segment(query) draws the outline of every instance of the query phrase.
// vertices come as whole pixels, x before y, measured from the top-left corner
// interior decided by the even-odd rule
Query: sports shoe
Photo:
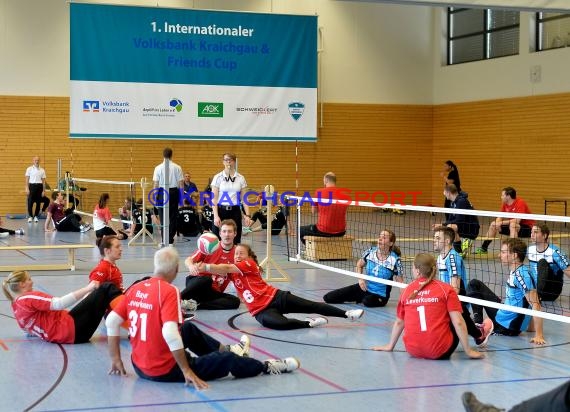
[[[249,336],[245,334],[241,336],[240,341],[239,343],[228,345],[229,351],[230,351],[237,355],[241,357],[249,357],[250,341],[250,340]]]
[[[38,216],[34,217],[33,221],[35,222],[33,223],[38,223],[39,221],[38,217],[36,217]]]
[[[31,217],[30,216],[27,220],[28,223],[32,223],[33,222],[33,218]]]
[[[465,392],[462,396],[462,402],[466,412],[498,412],[505,411],[505,409],[501,409],[494,406],[490,404],[484,404],[480,402],[472,392]]]
[[[304,320],[309,323],[309,327],[313,328],[318,327],[324,325],[328,323],[328,319],[323,317],[320,317],[312,318],[309,317]]]
[[[15,234],[20,235],[24,235],[25,233],[24,229],[22,228],[17,229],[15,230]]]
[[[300,361],[293,357],[289,357],[282,359],[269,359],[264,362],[266,366],[266,372],[264,373],[275,375],[292,372],[300,367]]]
[[[477,326],[481,332],[482,336],[480,338],[476,339],[475,340],[476,345],[481,348],[482,347],[486,347],[489,339],[494,329],[494,325],[490,318],[486,318],[481,324],[477,325]]]
[[[251,228],[246,226],[245,226],[243,227],[242,228],[242,234],[248,234],[252,232]]]
[[[484,255],[488,254],[488,251],[487,250],[480,247],[476,249],[475,254],[478,255]]]
[[[189,300],[181,300],[181,307],[183,311],[188,312],[194,312],[197,310],[198,304],[195,300],[191,299],[187,299]]]
[[[92,229],[92,227],[91,225],[87,223],[88,224],[81,225],[80,228],[80,232],[83,233],[84,233]]]
[[[352,309],[354,310],[349,310],[345,312],[347,319],[348,319],[352,321],[356,320],[362,317],[364,312],[364,310],[362,309]]]
[[[405,214],[405,211],[404,211],[400,209],[393,209],[393,213],[399,215],[401,215]]]
[[[9,232],[0,232],[0,238],[8,237],[9,236]]]
[[[465,258],[466,257],[469,255],[473,240],[468,238],[463,238],[461,242],[461,247],[462,253],[461,251],[461,256]]]

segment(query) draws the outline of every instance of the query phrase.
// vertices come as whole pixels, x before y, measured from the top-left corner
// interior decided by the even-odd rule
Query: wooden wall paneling
[[[138,180],[145,175],[151,181],[154,167],[161,159],[162,148],[170,145],[174,151],[174,160],[191,173],[199,188],[204,188],[209,178],[222,169],[221,155],[227,151],[236,153],[239,159],[239,169],[246,177],[250,186],[255,189],[261,189],[267,184],[273,184],[279,192],[294,190],[298,178],[300,192],[311,191],[322,185],[322,175],[328,171],[334,171],[339,176],[339,184],[353,190],[422,191],[421,203],[428,203],[431,198],[431,166],[432,106],[324,104],[324,126],[318,129],[318,143],[298,143],[299,171],[295,172],[295,143],[195,141],[102,140],[69,138],[69,99],[65,97],[30,97],[0,96],[0,130],[5,170],[11,170],[0,177],[8,190],[23,191],[24,172],[34,154],[42,156],[50,184],[55,185],[57,159],[63,159],[63,171],[69,170],[77,177],[117,180]],[[1,196],[0,213],[24,212],[24,194],[20,193],[16,196]]]
[[[460,169],[462,185],[469,193],[471,200],[478,209],[497,210],[500,206],[500,190],[507,186],[515,187],[519,196],[527,200],[533,212],[542,214],[545,197],[570,197],[567,187],[570,179],[570,166],[566,159],[570,146],[569,137],[570,118],[564,115],[570,102],[570,94],[545,95],[489,101],[435,106],[434,111],[434,171],[439,170],[446,159],[453,159]],[[564,214],[559,205],[553,205],[551,214]],[[440,185],[439,179],[434,179],[434,189]]]

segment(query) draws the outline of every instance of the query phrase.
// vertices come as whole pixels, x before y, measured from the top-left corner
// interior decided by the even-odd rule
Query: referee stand
[[[273,209],[272,199],[274,192],[275,194],[273,185],[269,185],[264,188],[266,194],[267,206],[267,224],[266,233],[267,239],[266,256],[260,263],[260,267],[264,268],[264,279],[268,281],[281,282],[289,282],[290,280],[289,276],[277,262],[272,258],[272,215]],[[272,277],[271,271],[272,267],[282,276]]]

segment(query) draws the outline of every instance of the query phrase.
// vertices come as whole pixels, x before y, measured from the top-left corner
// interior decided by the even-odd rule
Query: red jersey
[[[90,281],[109,282],[113,283],[116,287],[123,291],[123,277],[121,272],[118,267],[114,264],[102,258],[99,263],[91,272],[89,276]]]
[[[103,208],[99,208],[99,205],[96,205],[93,214],[93,227],[95,231],[102,229],[112,220],[112,216],[108,207]]]
[[[201,262],[215,264],[233,264],[234,260],[235,244],[229,251],[222,248],[220,243],[220,247],[213,253],[209,255],[204,254],[198,250],[192,255],[192,260],[195,264]],[[199,273],[200,276],[211,276],[213,281],[212,285],[212,289],[220,293],[224,292],[230,282],[229,277],[204,271]]]
[[[336,187],[326,187],[317,190],[315,194],[317,201],[318,218],[316,226],[319,231],[330,234],[335,234],[343,232],[346,230],[346,213],[351,200],[350,196],[348,196],[349,190]],[[333,203],[332,199],[341,200],[345,202],[337,203]]]
[[[132,346],[132,362],[148,376],[159,376],[168,373],[174,366],[176,362],[162,334],[162,328],[165,322],[171,321],[181,324],[183,320],[181,311],[179,290],[173,285],[161,279],[155,277],[133,284],[125,293],[125,297],[113,310],[123,318],[129,320],[129,328],[130,342]]]
[[[454,289],[451,285],[434,279],[420,291],[414,299],[408,299],[415,289],[419,289],[419,281],[425,281],[425,277],[413,281],[402,293],[397,306],[397,318],[404,320],[404,342],[407,352],[417,358],[436,359],[448,351],[453,341],[453,337],[450,327],[451,319],[449,313],[451,311],[462,312],[462,306]]]
[[[56,343],[74,343],[75,337],[75,325],[73,319],[67,310],[54,310],[50,309],[53,296],[37,291],[32,291],[23,294],[15,299],[12,303],[12,309],[15,317],[20,327],[29,333],[39,337],[43,340]]]
[[[247,307],[250,314],[254,316],[265,308],[270,304],[278,290],[264,281],[261,276],[259,268],[253,259],[247,259],[240,262],[233,263],[240,272],[229,274],[237,292]]]
[[[532,213],[529,208],[527,204],[524,200],[520,198],[516,198],[512,204],[510,205],[503,203],[501,208],[501,212],[514,213],[519,213],[530,214]],[[531,227],[535,224],[535,220],[521,219],[520,224],[526,226]]]
[[[65,218],[64,205],[56,202],[52,202],[49,206],[47,210],[48,213],[51,213],[53,221],[56,223],[58,223]]]

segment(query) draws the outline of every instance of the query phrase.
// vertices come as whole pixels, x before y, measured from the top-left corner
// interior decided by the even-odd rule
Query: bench
[[[68,256],[67,263],[37,264],[31,263],[23,265],[0,265],[0,271],[31,270],[68,270],[75,271],[75,253],[76,249],[81,249],[94,248],[94,245],[90,244],[63,244],[51,245],[47,245],[22,245],[0,246],[0,250],[22,251],[31,250],[47,250],[60,249],[68,250]]]
[[[322,260],[351,260],[353,257],[353,243],[354,237],[346,235],[342,237],[329,237],[305,236],[306,245],[305,253],[305,257],[309,260],[317,261]]]

